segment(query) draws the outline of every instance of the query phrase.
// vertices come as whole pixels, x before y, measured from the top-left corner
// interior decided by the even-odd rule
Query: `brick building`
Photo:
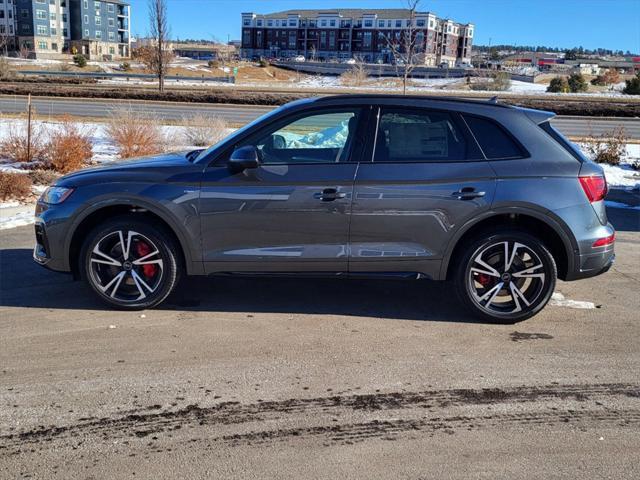
[[[334,10],[291,10],[268,14],[242,13],[242,39],[241,54],[244,58],[263,57],[286,58],[303,55],[306,59],[333,60],[357,58],[367,62],[391,63],[393,59],[390,45],[407,37],[407,32],[410,27],[411,12],[406,9],[338,9]],[[431,12],[416,12],[413,21],[416,49],[425,65],[436,66],[445,63],[452,66],[470,62],[474,25],[457,23],[447,19],[439,19]]]

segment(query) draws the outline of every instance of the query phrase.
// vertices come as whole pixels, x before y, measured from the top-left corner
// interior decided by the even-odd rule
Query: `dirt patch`
[[[544,340],[553,339],[553,336],[545,333],[531,333],[519,332],[515,331],[510,334],[510,337],[513,342],[518,342],[532,340]]]

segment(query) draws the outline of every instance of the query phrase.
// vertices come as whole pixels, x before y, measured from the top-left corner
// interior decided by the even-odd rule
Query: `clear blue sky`
[[[640,53],[640,0],[423,0],[421,10],[431,11],[441,17],[448,17],[460,22],[472,22],[476,24],[476,44],[494,44],[542,45],[562,47],[582,46],[587,49],[599,47]],[[241,22],[240,13],[248,11],[263,13],[298,8],[398,8],[404,6],[403,0],[167,0],[173,37],[210,39],[215,36],[218,40],[240,39]],[[147,0],[130,0],[132,7],[132,34],[145,35],[148,31]]]

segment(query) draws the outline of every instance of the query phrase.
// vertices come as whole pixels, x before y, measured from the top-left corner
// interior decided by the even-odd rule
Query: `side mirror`
[[[259,168],[258,167],[260,163],[258,149],[254,146],[244,146],[233,151],[228,162],[228,168],[233,173],[237,173],[249,169]]]

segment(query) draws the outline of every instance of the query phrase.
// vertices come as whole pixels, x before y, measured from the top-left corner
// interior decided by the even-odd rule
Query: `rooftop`
[[[285,18],[290,15],[299,16],[303,18],[310,18],[319,16],[321,14],[336,14],[341,17],[346,18],[358,18],[364,15],[376,15],[380,19],[409,19],[411,14],[409,9],[293,9],[267,14],[257,14],[258,17],[268,19]],[[427,15],[431,12],[415,12],[416,15]]]

